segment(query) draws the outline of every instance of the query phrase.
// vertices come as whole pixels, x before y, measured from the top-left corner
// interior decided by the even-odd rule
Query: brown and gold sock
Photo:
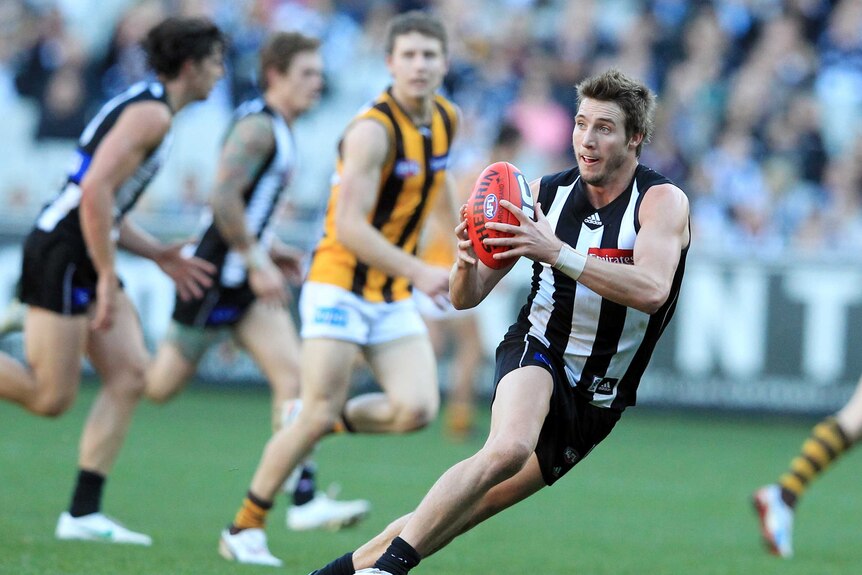
[[[811,434],[804,442],[798,455],[792,460],[789,470],[782,475],[778,482],[782,490],[782,497],[789,506],[793,507],[812,481],[822,473],[836,460],[851,447],[852,442],[840,427],[834,417],[829,417],[817,424],[812,430]]]
[[[266,517],[269,511],[272,507],[273,503],[262,500],[249,491],[234,519],[230,527],[231,534],[235,534],[245,529],[254,528],[264,528]]]

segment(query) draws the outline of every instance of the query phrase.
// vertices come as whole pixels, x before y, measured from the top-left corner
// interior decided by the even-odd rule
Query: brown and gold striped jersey
[[[450,147],[457,128],[458,118],[455,106],[444,97],[435,95],[432,118],[428,125],[416,126],[392,95],[391,90],[387,90],[352,120],[372,119],[381,123],[387,129],[390,145],[389,155],[382,169],[375,206],[368,215],[369,221],[388,241],[409,253],[416,254],[421,229],[439,194],[445,187],[447,166]],[[347,289],[371,302],[391,302],[409,297],[412,287],[406,277],[392,277],[358,260],[354,254],[336,238],[335,211],[339,197],[343,158],[339,155],[324,227],[324,235],[316,249],[307,281],[332,284]]]

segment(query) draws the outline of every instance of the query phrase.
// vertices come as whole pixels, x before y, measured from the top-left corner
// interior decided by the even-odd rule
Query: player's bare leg
[[[351,399],[347,404],[345,410],[346,421],[355,431],[371,433],[390,432],[407,432],[422,428],[435,419],[439,409],[440,402],[434,353],[429,338],[423,333],[366,348],[366,358],[373,373],[384,392],[364,394]]]
[[[235,338],[250,354],[265,376],[270,385],[272,394],[272,421],[274,430],[280,429],[282,421],[282,410],[286,401],[299,398],[300,341],[289,313],[284,308],[274,308],[256,300],[247,311],[235,329]]]
[[[549,407],[553,384],[550,374],[540,367],[527,366],[509,373],[499,382],[492,410],[491,427],[487,441],[478,453],[450,468],[433,486],[402,530],[401,537],[423,556],[438,549],[469,526],[481,501],[493,488],[521,472],[534,454],[540,431]]]
[[[475,382],[482,363],[483,353],[477,319],[473,313],[465,313],[443,320],[443,325],[448,327],[448,331],[455,339],[450,375],[451,383],[448,391],[445,420],[446,429],[450,436],[456,439],[464,439],[473,431],[476,397]]]
[[[182,391],[197,371],[198,363],[190,360],[186,357],[176,343],[168,341],[162,341],[159,345],[155,355],[147,369],[146,376],[146,388],[145,393],[148,399],[157,403],[164,403],[170,400]]]
[[[102,492],[106,477],[112,468],[124,441],[135,408],[143,393],[145,385],[145,373],[148,357],[138,316],[126,293],[117,292],[113,325],[106,331],[91,331],[87,347],[89,357],[102,383],[85,424],[80,441],[79,472],[69,511],[61,514],[54,533],[60,539],[94,540],[141,545],[151,545],[151,537],[130,530],[101,513]]]
[[[271,501],[282,484],[292,470],[308,455],[319,440],[330,432],[338,422],[349,390],[349,384],[355,357],[359,352],[358,346],[353,343],[329,339],[310,339],[303,341],[301,359],[303,379],[301,393],[303,408],[292,425],[276,433],[266,445],[261,461],[251,483],[251,492],[260,498]]]
[[[80,464],[82,468],[93,470],[106,474],[110,471],[122,445],[135,408],[141,397],[145,387],[145,372],[148,361],[148,356],[139,319],[133,305],[125,293],[119,291],[116,296],[115,319],[111,328],[104,332],[91,332],[88,348],[89,357],[102,382],[101,387],[87,420],[81,440]]]
[[[35,414],[52,417],[62,414],[72,405],[76,396],[80,380],[81,361],[87,340],[88,320],[86,316],[66,316],[37,307],[27,306],[24,337],[29,369],[10,356],[0,353],[0,397],[15,402]]]

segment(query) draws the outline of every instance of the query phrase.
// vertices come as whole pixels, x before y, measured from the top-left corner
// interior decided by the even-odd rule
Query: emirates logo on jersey
[[[634,265],[633,250],[629,249],[594,248],[589,248],[588,255],[594,257],[613,263],[618,263],[630,265]]]

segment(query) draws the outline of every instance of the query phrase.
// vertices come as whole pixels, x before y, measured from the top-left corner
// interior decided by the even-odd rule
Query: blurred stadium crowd
[[[854,0],[435,0],[2,0],[0,7],[0,201],[5,207],[4,222],[19,216],[28,226],[41,203],[58,188],[69,149],[98,104],[147,74],[137,43],[150,26],[167,14],[203,14],[212,17],[230,36],[227,78],[211,98],[178,123],[175,170],[169,170],[141,207],[159,220],[194,213],[206,196],[219,139],[233,105],[255,93],[256,51],[269,30],[296,29],[322,38],[328,87],[320,107],[297,127],[305,165],[297,184],[296,214],[307,220],[318,216],[325,202],[337,138],[353,113],[387,84],[382,42],[384,26],[391,14],[411,8],[431,8],[441,13],[451,32],[451,66],[444,89],[463,110],[464,120],[453,162],[467,192],[474,177],[492,157],[491,148],[501,131],[511,146],[514,133],[518,136],[510,159],[532,178],[571,163],[570,140],[574,102],[573,85],[589,74],[613,66],[644,79],[661,96],[656,134],[642,160],[679,183],[692,199],[695,244],[700,250],[779,256],[790,250],[844,252],[862,244],[862,2]]]

